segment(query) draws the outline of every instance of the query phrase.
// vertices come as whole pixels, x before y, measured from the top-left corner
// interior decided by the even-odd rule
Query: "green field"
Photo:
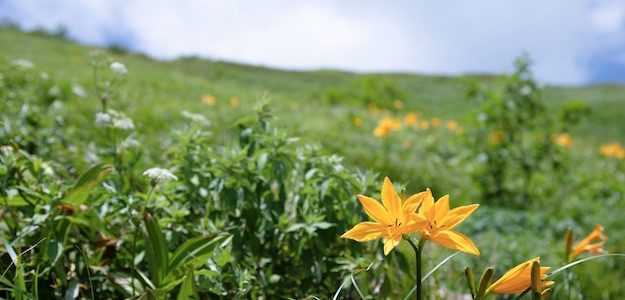
[[[106,299],[136,296],[166,298],[199,293],[201,299],[262,298],[331,298],[340,286],[342,298],[358,299],[357,286],[373,299],[403,297],[413,285],[415,259],[407,242],[385,258],[379,241],[362,244],[338,237],[366,217],[355,197],[359,193],[379,199],[382,177],[389,176],[405,196],[431,187],[436,198],[450,193],[452,207],[478,202],[482,206],[457,229],[473,239],[482,255],[457,255],[425,284],[435,299],[454,299],[468,293],[463,270],[469,265],[478,276],[487,266],[496,265],[496,278],[508,268],[539,255],[544,266],[563,266],[566,230],[572,227],[577,242],[600,222],[609,238],[604,248],[611,253],[625,252],[625,232],[621,215],[625,202],[625,159],[599,153],[602,145],[613,142],[625,144],[625,85],[597,85],[578,87],[541,86],[511,66],[510,74],[449,77],[408,74],[361,74],[339,71],[288,71],[187,57],[164,62],[118,49],[99,49],[39,33],[26,33],[13,29],[0,29],[0,165],[0,236],[4,243],[0,259],[2,298],[47,298],[40,295]],[[571,286],[565,288],[564,276],[556,277],[555,299],[617,299],[625,293],[621,280],[625,264],[621,258],[606,258],[582,264],[567,275]],[[131,118],[135,128],[129,130],[96,124],[96,114],[104,112],[89,57],[99,52],[98,85],[115,78],[106,107]],[[170,169],[178,179],[155,186],[141,173],[154,165]],[[428,244],[424,255],[426,271],[454,251]],[[398,119],[402,128],[378,138],[373,132],[383,119]],[[113,60],[128,67],[128,75],[115,76],[108,67]],[[409,125],[405,117],[417,112],[419,121],[428,123],[427,129]],[[554,143],[555,136],[565,133],[572,137],[572,145]],[[351,271],[367,267],[373,261],[373,268],[354,277],[357,285],[350,284]],[[10,255],[34,247],[17,260]],[[21,59],[33,62],[33,67],[18,66]],[[180,255],[197,248],[196,257]]]

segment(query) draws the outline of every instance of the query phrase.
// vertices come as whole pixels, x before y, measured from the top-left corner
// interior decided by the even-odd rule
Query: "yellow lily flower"
[[[569,148],[571,147],[573,143],[573,139],[572,138],[569,134],[563,133],[559,134],[557,134],[553,139],[556,144],[564,148]]]
[[[458,225],[478,208],[478,204],[463,206],[450,210],[449,207],[449,195],[444,196],[434,203],[434,199],[429,188],[426,191],[419,209],[419,214],[423,216],[427,219],[428,223],[424,230],[421,231],[421,239],[428,239],[445,247],[450,249],[463,251],[463,252],[479,256],[480,252],[469,238],[458,232],[451,229]]]
[[[353,239],[359,242],[364,242],[382,238],[384,239],[384,254],[386,255],[397,246],[405,235],[413,233],[422,230],[428,221],[422,216],[416,214],[416,210],[425,195],[425,191],[408,197],[403,203],[394,188],[389,178],[385,177],[381,192],[382,204],[375,199],[362,195],[358,195],[359,200],[363,206],[366,214],[377,222],[361,222],[342,235],[341,238]]]
[[[531,277],[532,263],[536,261],[540,262],[540,258],[536,257],[518,265],[506,273],[500,278],[488,287],[486,294],[492,293],[497,294],[514,294],[521,293],[531,287]],[[551,281],[542,281],[547,277],[547,273],[551,267],[540,267],[541,285],[540,289],[542,290],[546,287],[550,286],[555,282]]]
[[[605,250],[602,248],[608,238],[603,232],[604,228],[597,223],[592,232],[583,239],[573,247],[573,251],[571,253],[570,261],[574,260],[578,256],[584,252],[588,251],[594,254],[600,254],[605,253]],[[593,244],[594,243],[597,239],[599,241]]]

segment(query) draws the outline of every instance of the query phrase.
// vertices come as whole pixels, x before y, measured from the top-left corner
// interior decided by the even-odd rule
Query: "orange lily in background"
[[[559,146],[566,148],[570,148],[571,147],[573,143],[573,139],[572,138],[569,134],[563,133],[559,134],[557,134],[553,139],[555,143]]]
[[[401,130],[401,123],[398,119],[392,118],[385,118],[381,120],[380,120],[377,127],[375,128],[374,132],[374,136],[379,137],[385,137],[392,132]]]
[[[600,224],[596,224],[592,232],[583,239],[573,247],[569,253],[571,253],[568,261],[572,261],[579,255],[586,251],[590,252],[594,254],[600,254],[605,253],[605,250],[602,248],[608,238],[603,232],[604,228]]]
[[[504,274],[504,275],[488,287],[486,294],[492,293],[497,294],[515,294],[523,292],[531,287],[531,278],[532,264],[536,261],[540,262],[540,258],[536,257],[518,265]],[[540,270],[541,280],[540,289],[550,286],[555,282],[552,281],[542,281],[547,277],[547,273],[551,267],[541,267]]]
[[[463,206],[450,210],[449,207],[449,195],[444,196],[434,203],[434,199],[428,187],[423,198],[421,207],[419,209],[419,214],[423,216],[427,219],[428,224],[421,233],[421,238],[430,240],[450,249],[463,251],[463,252],[475,255],[480,255],[479,251],[471,240],[462,234],[452,229],[458,225],[478,208],[478,204]]]
[[[384,239],[384,254],[387,255],[400,243],[404,235],[410,234],[422,230],[427,223],[426,217],[416,214],[416,210],[424,197],[425,191],[408,197],[403,203],[394,188],[389,178],[385,177],[381,192],[382,204],[375,199],[362,195],[358,195],[358,199],[362,204],[367,215],[372,218],[376,222],[361,222],[342,235],[341,238],[353,239],[359,242],[364,242],[382,238]]]
[[[209,94],[203,94],[201,97],[203,103],[207,105],[212,106],[216,104],[216,98],[213,96]]]

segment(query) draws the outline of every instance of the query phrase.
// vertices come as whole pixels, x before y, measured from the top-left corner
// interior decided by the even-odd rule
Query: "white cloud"
[[[609,34],[619,33],[622,32],[625,21],[625,3],[620,1],[604,1],[593,7],[590,12],[590,18],[594,29],[600,33]]]
[[[362,71],[405,71],[453,74],[468,72],[501,72],[510,69],[512,60],[524,50],[529,52],[536,63],[535,72],[540,79],[553,83],[580,83],[588,80],[586,59],[606,47],[622,43],[625,17],[625,4],[616,0],[606,1],[533,0],[523,1],[502,0],[389,2],[378,6],[358,1],[292,1],[280,0],[256,2],[238,0],[232,1],[209,1],[191,0],[169,1],[145,0],[123,1],[72,0],[52,1],[7,0],[8,5],[0,5],[0,15],[16,17],[27,28],[42,26],[52,28],[59,24],[67,26],[72,36],[84,42],[104,44],[118,31],[131,36],[133,48],[161,58],[170,58],[181,55],[194,55],[287,68],[339,68]],[[1,11],[8,6],[11,11]]]

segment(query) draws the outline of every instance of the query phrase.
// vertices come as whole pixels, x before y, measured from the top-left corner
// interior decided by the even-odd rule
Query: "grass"
[[[199,101],[201,94],[208,93],[224,102],[232,96],[241,97],[243,105],[248,105],[267,92],[281,115],[298,115],[318,118],[329,127],[337,127],[345,118],[323,118],[339,108],[327,106],[320,102],[324,92],[329,87],[344,86],[366,75],[339,71],[318,71],[300,72],[280,70],[187,57],[169,61],[157,61],[140,54],[120,54],[113,57],[128,66],[131,71],[123,88],[127,93],[127,103],[119,103],[131,116],[139,121],[145,120],[154,125],[144,129],[150,134],[160,132],[169,123],[181,119],[177,112],[181,110],[198,111],[207,110]],[[39,67],[52,75],[88,88],[92,86],[91,70],[88,64],[88,53],[96,49],[57,38],[25,33],[10,29],[1,29],[0,34],[0,60],[9,61],[20,58],[31,60]],[[571,87],[546,86],[544,93],[549,106],[554,107],[571,100],[582,100],[590,106],[592,112],[574,132],[592,143],[612,141],[625,142],[625,122],[621,122],[625,114],[625,87],[616,85],[594,85],[593,86]],[[409,74],[381,74],[397,83],[408,94],[405,100],[405,110],[418,110],[429,116],[447,119],[462,119],[470,111],[474,111],[475,104],[464,100],[463,89],[458,78]],[[311,132],[317,130],[316,126],[307,126],[306,122],[288,122],[290,127],[303,137],[314,136]],[[485,82],[493,82],[498,77],[488,76],[475,76]],[[149,122],[157,119],[169,122]]]
[[[460,291],[465,285],[461,273],[468,264],[478,272],[490,264],[498,264],[497,275],[512,264],[540,254],[547,265],[560,266],[563,232],[573,226],[578,240],[597,222],[603,223],[610,237],[609,251],[617,252],[625,246],[620,211],[624,199],[622,183],[625,178],[623,162],[598,156],[598,144],[610,141],[625,142],[625,109],[625,87],[613,85],[573,87],[546,86],[543,90],[549,113],[555,114],[566,101],[583,100],[593,111],[571,132],[575,142],[572,149],[548,148],[553,159],[536,163],[537,175],[532,178],[532,195],[548,195],[517,206],[482,197],[476,171],[485,166],[480,150],[507,160],[518,159],[525,164],[525,156],[514,156],[515,148],[477,139],[473,132],[454,135],[442,127],[426,131],[407,128],[387,139],[373,138],[372,130],[385,112],[371,113],[367,105],[344,97],[331,104],[326,98],[329,89],[359,89],[358,82],[372,75],[390,81],[405,93],[403,109],[389,109],[388,115],[402,118],[407,112],[419,111],[424,119],[458,120],[462,128],[475,129],[475,114],[481,106],[465,99],[464,78],[401,74],[360,74],[327,70],[296,72],[186,57],[170,61],[153,60],[144,55],[114,51],[106,53],[129,68],[129,73],[112,96],[112,107],[134,119],[137,129],[131,136],[141,141],[142,151],[117,154],[117,143],[92,121],[101,107],[93,88],[93,76],[88,54],[99,49],[52,37],[0,28],[0,66],[17,59],[27,59],[54,78],[54,83],[82,87],[89,94],[85,97],[68,96],[61,104],[62,126],[49,130],[55,138],[67,138],[68,147],[51,144],[39,135],[43,159],[52,161],[59,175],[53,182],[43,175],[26,178],[35,190],[45,180],[39,193],[53,201],[69,201],[66,193],[78,174],[94,161],[115,164],[119,169],[108,177],[105,190],[99,184],[83,212],[70,205],[74,218],[52,210],[49,222],[77,222],[70,226],[41,226],[47,236],[69,237],[44,243],[48,251],[62,249],[66,254],[54,260],[57,276],[66,272],[58,261],[80,265],[99,265],[101,257],[87,254],[84,261],[75,260],[74,242],[87,251],[100,251],[90,243],[100,231],[124,241],[121,245],[144,244],[140,217],[130,215],[132,208],[145,207],[147,184],[140,172],[155,165],[174,168],[180,181],[164,186],[149,204],[161,223],[151,223],[153,233],[161,226],[166,235],[150,234],[163,245],[165,258],[185,240],[223,229],[256,241],[248,245],[235,238],[231,250],[218,250],[219,272],[198,269],[204,287],[239,286],[240,296],[274,295],[287,287],[296,296],[303,281],[312,292],[323,282],[325,289],[342,280],[336,274],[368,265],[377,253],[369,246],[336,238],[358,220],[365,218],[353,196],[358,193],[376,194],[378,182],[358,171],[373,170],[405,184],[406,191],[419,191],[429,185],[438,197],[450,192],[453,206],[476,202],[483,205],[460,229],[475,240],[483,254],[480,258],[458,256],[432,278],[444,290]],[[359,280],[368,294],[376,289],[366,284],[382,280],[381,290],[392,297],[412,286],[412,255],[404,242],[395,254],[385,259],[375,271],[359,273]],[[579,286],[591,295],[624,293],[618,279],[623,274],[621,261],[580,265]],[[279,127],[301,140],[286,148],[282,130],[263,132],[248,122],[258,99],[268,97]],[[212,122],[206,136],[194,136],[183,110],[204,115]],[[19,207],[2,213],[16,220],[15,231],[41,210]],[[109,269],[127,271],[127,262],[136,260],[134,250],[121,249]],[[237,130],[238,125],[251,130],[262,149],[252,155]],[[450,253],[438,246],[427,247],[425,264],[430,268]],[[507,79],[503,76],[476,75],[471,77],[492,88]],[[505,183],[515,188],[524,184],[513,169]],[[334,278],[323,278],[325,263],[334,262]],[[217,104],[209,107],[200,100],[205,93],[215,96]],[[281,190],[275,183],[290,175],[287,185],[297,191]],[[244,216],[248,223],[263,219],[261,228],[240,226]],[[112,275],[103,276],[99,268],[93,281],[108,283]],[[102,223],[86,221],[97,217],[96,208],[104,210]],[[19,186],[9,180],[1,181],[16,194]],[[231,107],[228,102],[234,95],[242,101],[239,107]],[[116,273],[114,282],[126,282],[128,274]],[[306,198],[297,205],[284,205],[284,200]],[[99,287],[109,295],[120,296],[105,284]],[[279,232],[279,239],[268,245],[265,238]],[[355,116],[365,119],[362,128],[352,124]],[[31,169],[43,172],[38,160],[33,158]],[[159,268],[142,260],[136,268]],[[295,280],[273,276],[288,271]],[[346,158],[344,162],[322,154],[338,154]],[[221,205],[206,205],[206,194]],[[268,260],[264,254],[280,251],[281,255]],[[47,267],[47,258],[29,260]],[[259,280],[280,281],[278,285],[259,284]],[[21,118],[2,114],[3,119],[18,122]],[[544,166],[560,164],[560,173]],[[306,272],[314,262],[315,278]],[[319,151],[307,148],[311,144],[321,146]],[[19,111],[21,106],[0,102]],[[53,120],[47,110],[37,112]],[[191,289],[194,280],[188,280],[185,289]],[[260,261],[268,264],[262,268],[254,264]],[[603,276],[606,269],[617,276]],[[292,172],[280,173],[286,165]],[[242,262],[232,268],[230,261]],[[128,163],[137,157],[137,165]]]

